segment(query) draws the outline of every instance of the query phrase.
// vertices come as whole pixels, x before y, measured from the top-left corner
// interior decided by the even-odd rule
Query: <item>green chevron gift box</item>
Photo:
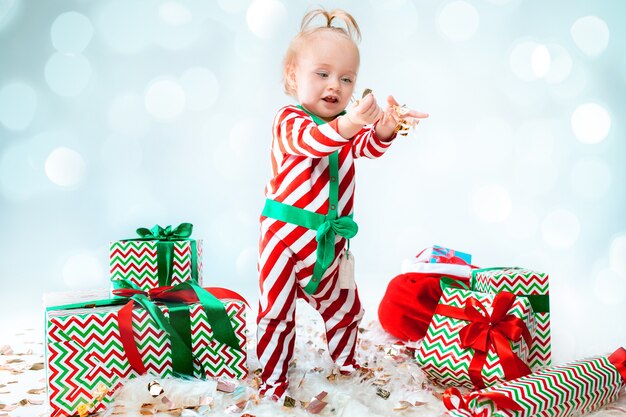
[[[620,348],[611,355],[596,357],[545,369],[533,374],[499,384],[489,388],[464,395],[454,388],[449,389],[444,393],[443,400],[450,417],[564,417],[577,416],[592,412],[617,400],[626,385],[626,349]]]
[[[213,377],[244,378],[247,374],[246,362],[245,303],[238,300],[217,301],[223,306],[221,310],[233,338],[226,343],[217,340],[217,326],[201,302],[191,303],[152,302],[142,295],[133,295],[131,300],[119,298],[77,303],[46,308],[46,365],[48,394],[51,417],[70,416],[85,412],[96,412],[105,408],[107,403],[111,402],[114,392],[125,379],[148,373],[160,377],[166,377],[180,373],[200,378]],[[187,327],[186,336],[180,331],[180,327]]]
[[[530,346],[535,329],[535,324],[530,303],[526,298],[518,297],[508,292],[502,292],[496,295],[476,292],[459,288],[449,287],[444,290],[422,343],[416,351],[416,361],[432,381],[443,386],[458,386],[470,388],[481,388],[492,385],[503,380],[509,380],[530,373],[527,363]]]
[[[111,281],[125,279],[135,284],[145,291],[154,288],[179,284],[186,281],[192,281],[202,286],[202,240],[190,239],[193,226],[189,223],[183,223],[175,228],[168,226],[164,228],[157,225],[151,229],[143,228],[137,229],[137,234],[141,237],[111,242],[109,253]]]
[[[492,268],[477,269],[472,271],[471,286],[473,290],[488,293],[497,293],[501,291],[509,291],[518,296],[524,296],[529,300],[533,308],[536,325],[536,330],[530,352],[529,363],[532,370],[536,371],[551,365],[551,342],[549,300],[549,277],[547,273],[543,273],[524,268],[514,267],[498,267]]]

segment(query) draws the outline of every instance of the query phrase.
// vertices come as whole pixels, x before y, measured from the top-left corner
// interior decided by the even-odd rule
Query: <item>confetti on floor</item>
[[[302,416],[349,416],[372,417],[387,416],[410,417],[438,417],[446,412],[441,400],[442,388],[430,385],[412,358],[415,347],[401,343],[384,332],[378,323],[372,322],[361,327],[357,356],[364,367],[350,376],[340,375],[334,367],[327,352],[321,319],[305,304],[298,303],[296,354],[289,371],[290,389],[284,401],[275,402],[257,397],[257,390],[260,382],[253,338],[248,342],[250,375],[243,381],[215,380],[205,381],[167,378],[162,379],[146,376],[128,381],[118,392],[115,400],[101,416],[172,416],[177,417],[220,416],[267,417],[279,415]],[[48,416],[46,403],[43,334],[42,329],[26,329],[7,340],[0,340],[0,417]],[[626,394],[620,400],[587,417],[626,417]],[[250,336],[255,334],[252,323],[248,328]]]

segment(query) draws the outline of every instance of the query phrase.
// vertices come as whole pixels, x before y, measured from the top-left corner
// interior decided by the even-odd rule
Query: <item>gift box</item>
[[[589,413],[617,400],[626,383],[626,350],[620,348],[608,357],[600,356],[542,370],[536,373],[462,396],[456,389],[447,390],[443,398],[444,403],[449,410],[448,415],[455,417],[491,416],[496,417],[534,417],[553,416],[566,417]]]
[[[459,386],[471,388],[482,388],[506,379],[513,379],[531,372],[527,364],[530,344],[535,330],[534,319],[530,302],[525,298],[516,296],[507,292],[502,292],[496,295],[476,292],[447,286],[444,290],[422,343],[415,353],[417,362],[432,381],[443,386]]]
[[[110,242],[110,275],[111,281],[126,279],[146,291],[152,288],[176,285],[186,281],[191,281],[202,285],[202,240],[190,239],[192,224],[184,223],[173,229],[169,226],[163,228],[157,225],[151,229],[141,228],[137,229],[138,238]]]
[[[434,245],[423,250],[410,260],[405,260],[402,265],[402,273],[417,273],[444,274],[449,276],[469,278],[472,268],[471,262],[472,256],[469,254],[440,246]]]
[[[529,363],[532,370],[536,371],[551,365],[551,344],[549,298],[549,278],[548,274],[517,267],[504,268],[498,267],[472,270],[471,288],[476,291],[496,294],[501,291],[509,291],[518,296],[524,296],[529,300],[533,308],[536,325],[536,330],[530,353]]]
[[[114,391],[124,379],[147,373],[162,377],[178,374],[185,374],[199,378],[212,377],[244,378],[247,373],[246,365],[245,304],[240,300],[217,301],[221,308],[212,305],[208,315],[204,302],[187,303],[167,301],[153,302],[144,296],[134,294],[130,301],[122,298],[91,301],[46,308],[46,363],[48,397],[52,417],[73,415],[102,410],[112,399]],[[233,337],[226,343],[216,340],[224,331]],[[217,323],[213,316],[221,314],[225,320]]]

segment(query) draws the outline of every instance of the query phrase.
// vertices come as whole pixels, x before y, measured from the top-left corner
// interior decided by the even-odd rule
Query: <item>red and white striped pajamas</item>
[[[323,277],[315,294],[309,295],[303,290],[312,277],[316,258],[316,231],[270,218],[261,216],[261,235],[259,249],[260,295],[257,325],[257,353],[263,369],[261,377],[264,384],[260,393],[281,398],[288,386],[287,375],[289,361],[292,359],[295,340],[295,307],[297,298],[304,299],[321,314],[325,324],[329,353],[341,370],[350,371],[354,369],[354,356],[358,328],[363,312],[356,288],[342,290],[338,283],[338,267],[340,255],[344,252],[346,239],[337,235],[335,243],[335,258]],[[271,158],[272,178],[266,186],[266,198],[325,215],[329,208],[329,181],[339,181],[338,217],[347,216],[353,212],[354,178],[354,157],[378,158],[387,150],[392,142],[383,142],[376,137],[373,127],[367,126],[350,139],[343,138],[338,132],[337,120],[318,126],[307,113],[295,106],[286,106],[278,111],[274,121]],[[330,178],[328,155],[338,150],[339,178]]]

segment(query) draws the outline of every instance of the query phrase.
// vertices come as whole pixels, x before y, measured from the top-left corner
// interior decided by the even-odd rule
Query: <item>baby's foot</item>
[[[278,402],[282,402],[285,396],[287,391],[288,385],[287,383],[278,383],[276,384],[262,384],[262,385],[259,391],[260,396],[271,399],[273,401]]]

